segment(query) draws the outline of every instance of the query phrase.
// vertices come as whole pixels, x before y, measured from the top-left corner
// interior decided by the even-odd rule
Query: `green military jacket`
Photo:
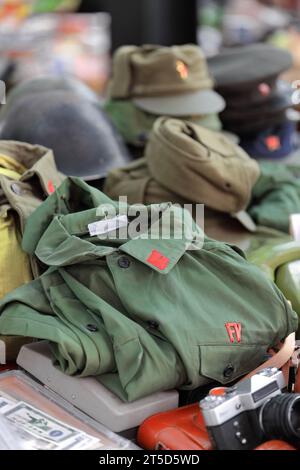
[[[0,249],[5,250],[0,257],[0,270],[1,294],[8,292],[38,275],[39,265],[37,258],[28,257],[21,250],[21,240],[25,227],[26,222],[31,213],[54,191],[56,186],[60,185],[64,177],[57,171],[52,151],[39,145],[31,145],[19,142],[1,140],[0,145],[0,207],[1,237]],[[7,360],[15,360],[19,350],[23,343],[32,340],[19,337],[7,336],[0,336],[1,341],[5,342]],[[13,167],[16,171],[10,171]],[[7,223],[9,227],[6,232]]]
[[[52,151],[42,146],[12,141],[1,140],[0,143],[0,153],[12,158],[26,169],[19,179],[15,180],[7,175],[0,174],[0,210],[5,212],[9,211],[15,214],[21,234],[24,233],[26,222],[28,218],[34,211],[48,196],[54,192],[56,187],[60,185],[65,178],[57,169]],[[39,270],[36,260],[32,259],[32,269],[34,277],[38,274]]]
[[[158,391],[176,388],[192,389],[213,381],[228,383],[250,371],[263,362],[268,349],[297,329],[298,318],[276,286],[256,267],[247,262],[240,251],[222,243],[205,238],[202,247],[198,244],[202,235],[189,213],[169,204],[147,206],[147,213],[151,220],[136,238],[113,238],[109,233],[99,236],[90,236],[88,224],[105,220],[107,203],[119,211],[124,210],[102,193],[76,178],[70,178],[32,214],[26,227],[23,244],[25,250],[39,259],[48,269],[40,278],[8,295],[0,305],[0,334],[28,335],[50,341],[57,366],[67,374],[81,376],[97,376],[102,383],[122,399],[131,401]],[[167,220],[172,220],[169,239],[158,235]],[[179,227],[184,234],[181,238],[177,236]],[[136,218],[131,216],[130,221],[135,222]]]

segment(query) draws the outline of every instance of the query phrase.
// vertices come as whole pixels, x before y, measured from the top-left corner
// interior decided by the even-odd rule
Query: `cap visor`
[[[133,103],[139,108],[152,114],[161,115],[175,116],[203,115],[215,113],[219,113],[225,109],[225,101],[219,94],[212,90],[202,90],[196,92],[174,95],[154,97],[136,98],[133,99]]]
[[[231,214],[233,218],[237,219],[241,224],[242,226],[248,230],[248,231],[253,233],[257,231],[257,227],[255,223],[249,214],[245,211],[240,211],[240,212],[233,214]]]

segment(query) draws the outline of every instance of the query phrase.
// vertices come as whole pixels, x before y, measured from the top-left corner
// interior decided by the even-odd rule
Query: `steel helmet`
[[[128,163],[131,158],[126,147],[117,131],[103,110],[94,102],[73,91],[59,90],[49,90],[45,91],[24,93],[20,96],[16,96],[7,109],[3,118],[0,134],[1,139],[22,141],[34,144],[38,144],[53,149],[58,169],[69,176],[78,176],[87,180],[91,180],[105,177],[110,170]]]

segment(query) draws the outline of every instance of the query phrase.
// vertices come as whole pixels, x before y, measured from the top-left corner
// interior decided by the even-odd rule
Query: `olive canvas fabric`
[[[185,202],[200,203],[204,204],[211,208],[222,212],[235,213],[245,209],[250,201],[252,189],[260,174],[258,163],[250,158],[242,149],[220,133],[214,132],[190,122],[176,119],[162,117],[156,120],[145,153],[145,158],[131,164],[124,168],[114,170],[109,174],[104,187],[104,192],[108,194],[112,199],[116,199],[120,196],[128,196],[128,203],[150,203],[168,201],[179,203]]]
[[[151,45],[137,46],[122,46],[114,53],[111,78],[108,91],[108,99],[105,105],[105,109],[128,145],[141,148],[145,146],[155,119],[160,116],[170,116],[193,121],[213,130],[221,130],[221,122],[217,114],[225,108],[225,103],[222,97],[213,90],[213,81],[208,70],[206,58],[198,46],[191,44],[168,47]]]
[[[258,224],[268,226],[284,232],[289,232],[289,215],[300,212],[300,175],[297,175],[298,169],[281,164],[268,162],[260,162],[260,168],[261,174],[253,189],[251,202],[248,209],[249,213]]]
[[[108,233],[93,237],[87,228],[90,223],[107,221],[107,207],[115,208],[117,215],[126,210],[130,223],[136,223],[141,206],[119,206],[102,193],[76,178],[69,178],[31,216],[25,230],[23,247],[31,256],[35,255],[48,269],[40,278],[6,296],[0,305],[0,334],[29,335],[51,341],[56,365],[65,373],[82,377],[93,375],[120,398],[131,401],[158,391],[176,388],[192,389],[213,381],[228,383],[248,372],[263,362],[268,349],[297,329],[297,316],[274,284],[256,267],[246,261],[241,251],[228,245],[204,238],[203,245],[199,244],[203,235],[187,211],[168,203],[146,207],[147,223],[136,237]],[[168,225],[170,237],[163,237],[160,231]]]
[[[205,56],[198,46],[191,44],[167,47],[153,45],[133,46],[122,46],[113,54],[112,75],[109,86],[109,96],[111,100],[131,99],[137,107],[152,114],[176,116],[217,113],[223,110],[225,106],[224,99],[213,90],[214,84],[209,72]]]
[[[147,204],[168,201],[179,204],[204,204],[206,208],[216,211],[216,218],[221,213],[235,215],[245,211],[258,226],[271,228],[285,233],[289,233],[289,215],[300,212],[300,177],[298,168],[270,162],[258,162],[250,158],[245,151],[222,134],[208,130],[191,122],[170,118],[162,117],[156,120],[143,158],[139,159],[125,167],[114,170],[109,174],[104,186],[104,192],[114,200],[126,195],[130,204],[139,203]],[[210,213],[210,223],[212,218]]]
[[[5,204],[0,207],[0,264],[1,268],[0,273],[0,298],[21,285],[26,283],[32,280],[32,276],[29,256],[21,249],[21,236],[19,232],[19,228],[15,216],[9,210],[9,206]],[[0,155],[0,174],[17,181],[26,170],[24,166],[12,158],[5,155]]]
[[[0,143],[0,153],[10,160],[15,161],[13,169],[18,173],[12,173],[8,166],[8,160],[6,160],[6,169],[0,173],[0,210],[9,217],[15,217],[17,227],[21,237],[24,232],[26,223],[28,218],[32,213],[49,195],[55,191],[55,187],[59,186],[65,177],[57,171],[52,151],[47,148],[37,145],[32,145],[25,143],[1,140]],[[31,264],[32,272],[34,276],[38,275],[39,271],[38,265],[34,259],[31,259]]]
[[[213,87],[213,81],[209,73],[206,60],[200,48],[192,44],[185,44],[187,45],[167,47],[151,45],[137,46],[122,46],[114,53],[112,76],[109,90],[111,97],[116,99],[143,96],[160,96],[193,91],[200,89],[209,89]],[[187,68],[181,72],[177,62],[175,62],[180,60]]]
[[[22,250],[21,245],[22,235],[24,231],[27,218],[44,199],[55,190],[55,186],[60,184],[63,180],[63,175],[59,174],[56,168],[52,152],[44,147],[9,141],[0,141],[0,265],[0,298],[18,287],[31,281],[34,276],[39,274],[39,263]],[[14,360],[23,344],[33,339],[1,335],[0,339],[5,343],[6,351],[6,360]]]

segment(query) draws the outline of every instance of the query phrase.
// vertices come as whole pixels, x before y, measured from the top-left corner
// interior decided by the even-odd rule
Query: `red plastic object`
[[[284,441],[274,440],[265,443],[255,449],[255,450],[280,451],[293,451],[298,450],[292,446]]]
[[[213,450],[198,403],[166,412],[160,413],[153,416],[144,421],[139,429],[137,439],[140,446],[145,449],[150,450]],[[264,443],[254,450],[297,450],[292,446],[285,442],[277,440]]]
[[[204,423],[202,415],[199,409],[199,405],[196,404],[157,414],[147,419],[140,427],[138,433],[138,441],[139,445],[148,450],[158,449],[169,450],[212,450],[212,446]]]

